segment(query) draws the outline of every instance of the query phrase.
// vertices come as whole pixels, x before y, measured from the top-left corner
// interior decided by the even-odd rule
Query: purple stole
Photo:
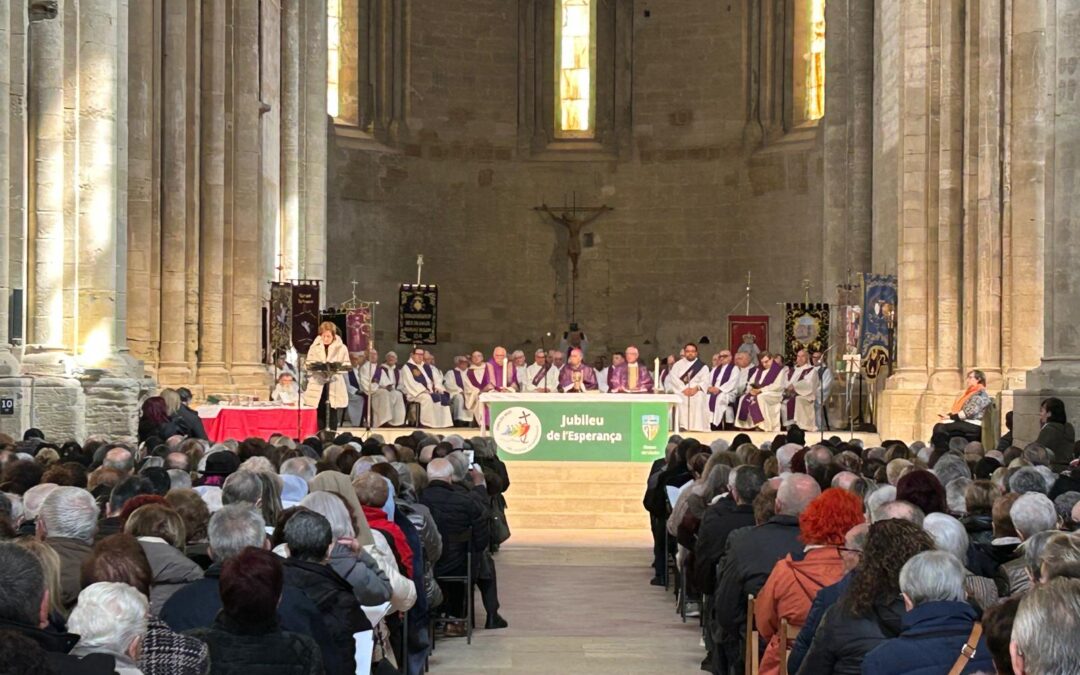
[[[705,365],[703,361],[697,359],[693,365],[685,371],[683,375],[679,378],[682,382],[684,384],[688,385],[691,380],[696,376]]]
[[[463,379],[461,373],[461,371],[455,368],[453,370],[456,382],[458,386],[462,393],[464,392]]]
[[[478,382],[475,375],[475,371],[470,367],[467,373],[467,376],[471,384],[480,391],[489,384],[489,373],[488,369],[485,365],[483,378]]]
[[[783,365],[779,363],[773,363],[768,371],[762,371],[760,366],[756,366],[751,373],[748,388],[759,388],[773,383],[783,370]],[[755,425],[759,424],[764,420],[764,416],[760,409],[756,395],[747,393],[743,398],[738,411],[738,419],[742,420],[751,419]]]
[[[792,421],[795,415],[796,399],[795,395],[786,399],[785,404],[787,412],[787,419]],[[805,368],[800,376],[796,381],[801,381],[809,374],[813,372],[814,368]]]
[[[736,366],[733,364],[728,364],[727,366],[723,366],[713,373],[712,384],[711,386],[719,386],[725,384],[729,379],[731,374]],[[710,394],[709,401],[709,408],[710,412],[715,412],[715,406],[719,393],[715,394]],[[717,375],[722,367],[724,370],[724,374],[719,383],[716,382]]]
[[[540,382],[544,380],[551,367],[551,363],[546,363],[545,365],[532,380],[532,385],[537,386]]]

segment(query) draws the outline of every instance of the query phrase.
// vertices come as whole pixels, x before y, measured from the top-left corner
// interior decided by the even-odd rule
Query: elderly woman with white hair
[[[973,630],[978,620],[978,612],[964,600],[964,567],[956,557],[947,551],[938,550],[919,553],[906,562],[900,572],[899,583],[906,611],[899,636],[885,641],[867,654],[862,663],[863,674],[883,675],[919,672],[948,672],[959,664],[959,672],[994,672],[994,665],[984,637]]]
[[[80,638],[70,654],[81,656],[96,654],[105,654],[115,658],[117,675],[142,675],[136,664],[147,629],[149,608],[147,598],[127,584],[116,582],[98,582],[87,587],[79,594],[77,603],[68,620],[68,628]]]
[[[923,527],[933,538],[937,549],[951,553],[962,562],[967,560],[969,544],[969,538],[964,525],[954,517],[940,513],[934,513],[926,516]],[[999,601],[998,591],[994,581],[987,577],[977,575],[970,571],[965,563],[964,588],[968,601],[981,610],[988,609]]]

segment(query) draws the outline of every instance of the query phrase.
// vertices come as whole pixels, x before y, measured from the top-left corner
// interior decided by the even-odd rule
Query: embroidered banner
[[[863,296],[862,326],[860,351],[867,374],[872,375],[866,364],[873,364],[874,375],[889,364],[895,362],[895,330],[897,323],[897,278],[892,275],[862,274]]]
[[[756,365],[757,357],[760,351],[768,351],[769,315],[728,315],[728,329],[730,349],[733,354],[739,351],[751,353],[752,365]]]
[[[830,311],[827,303],[787,303],[785,307],[785,358],[788,363],[794,363],[796,353],[802,348],[810,352],[825,351],[829,344]]]
[[[346,318],[346,330],[347,344],[350,354],[365,354],[371,347],[372,316],[370,307],[354,308],[348,312]]]
[[[288,351],[291,345],[292,323],[292,285],[288,283],[274,282],[271,284],[270,305],[270,324],[269,328],[270,336],[269,346],[271,353],[275,355]]]
[[[430,345],[437,344],[437,312],[438,290],[437,285],[428,285],[402,284],[399,289],[398,328],[397,342],[401,344]]]
[[[292,344],[301,355],[306,355],[317,333],[319,320],[319,303],[320,285],[311,283],[294,284],[292,296]]]

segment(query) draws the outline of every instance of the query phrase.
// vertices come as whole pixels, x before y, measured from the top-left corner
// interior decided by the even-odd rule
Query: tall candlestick
[[[508,383],[507,373],[508,367],[508,363],[505,359],[502,365],[502,389],[507,389]]]
[[[659,378],[660,368],[659,364],[660,362],[659,358],[654,358],[654,391],[659,392],[661,389]]]

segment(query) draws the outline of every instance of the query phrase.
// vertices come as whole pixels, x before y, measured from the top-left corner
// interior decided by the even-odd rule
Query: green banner
[[[583,402],[494,402],[490,404],[492,434],[502,459],[514,461],[585,461],[650,462],[664,455],[668,434],[668,406],[661,402]]]

